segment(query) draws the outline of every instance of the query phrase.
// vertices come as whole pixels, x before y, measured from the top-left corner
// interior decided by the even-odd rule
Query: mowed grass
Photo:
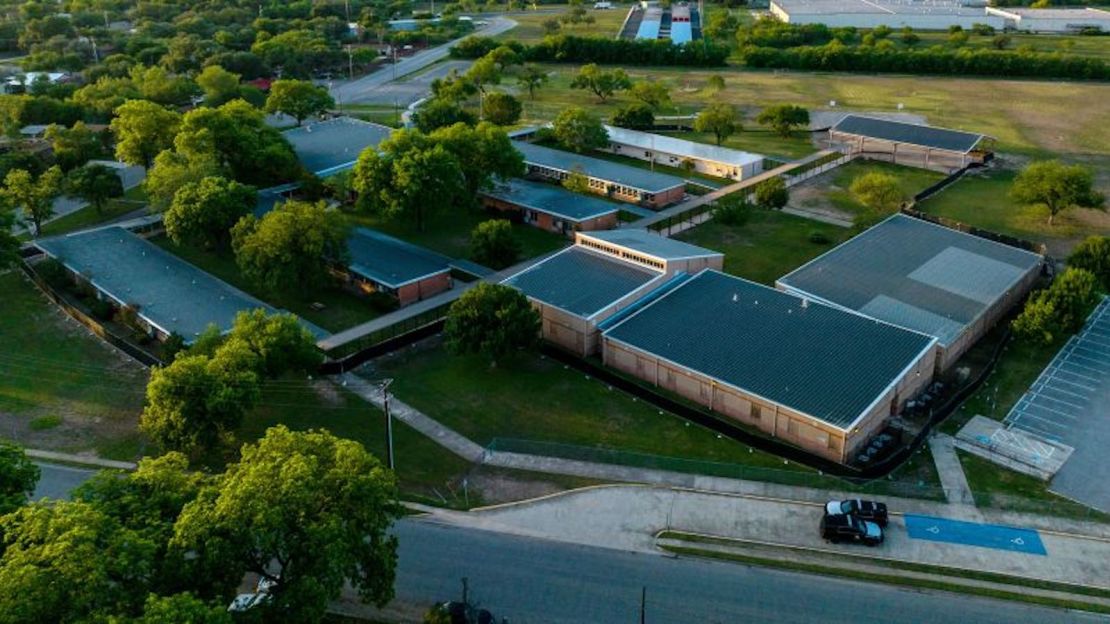
[[[369,375],[393,378],[393,391],[400,399],[484,446],[499,437],[614,449],[646,454],[783,469],[801,467],[784,465],[782,460],[715,434],[627,395],[560,363],[536,354],[519,354],[491,367],[488,361],[474,356],[452,356],[438,346],[425,345],[376,360]]]
[[[321,288],[304,295],[299,289],[288,293],[272,293],[258,287],[244,276],[235,262],[233,254],[228,250],[207,250],[190,245],[178,245],[164,235],[150,239],[152,243],[180,257],[191,264],[279,309],[287,310],[328,331],[335,332],[369,321],[381,314],[368,300],[336,286]],[[315,309],[313,303],[323,304],[323,309]]]
[[[593,24],[562,25],[556,34],[563,34],[586,37],[616,38],[630,7],[626,5],[607,10],[593,10],[591,4],[586,4],[587,14],[595,19]],[[546,20],[557,19],[566,12],[551,12],[546,10],[556,7],[544,5],[545,12],[532,14],[515,14],[510,17],[519,24],[511,30],[498,36],[502,40],[514,40],[526,43],[535,43],[540,41],[546,36],[542,25]]]
[[[109,200],[102,210],[98,212],[93,206],[87,206],[71,213],[60,217],[43,225],[41,237],[52,236],[89,228],[118,218],[129,213],[142,209],[146,206],[146,195],[141,185],[128,190],[121,198]],[[30,239],[30,234],[25,234],[21,238]]]
[[[851,233],[848,229],[776,211],[754,209],[748,222],[743,225],[731,226],[712,220],[677,235],[676,239],[725,253],[724,269],[727,273],[772,286],[775,280],[848,238]],[[826,244],[813,243],[808,239],[815,233],[820,233],[830,242]]]
[[[825,204],[839,212],[855,217],[882,218],[888,214],[874,214],[873,210],[859,202],[850,191],[851,184],[858,178],[871,173],[878,173],[893,176],[896,180],[900,190],[907,200],[928,187],[944,179],[944,174],[933,171],[881,162],[864,160],[855,160],[830,171],[817,178],[806,182],[807,198],[799,202],[804,206],[808,204],[818,205]]]

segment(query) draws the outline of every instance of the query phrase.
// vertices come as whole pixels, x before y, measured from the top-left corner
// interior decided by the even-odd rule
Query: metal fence
[[[322,366],[322,373],[329,374],[344,372],[368,360],[437,332],[441,329],[448,310],[451,304],[447,303],[409,317],[338,346],[325,354],[331,359]]]

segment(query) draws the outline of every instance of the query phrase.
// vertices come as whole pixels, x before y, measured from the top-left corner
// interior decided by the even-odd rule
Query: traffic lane
[[[359,104],[406,107],[415,102],[430,95],[432,82],[436,79],[445,77],[453,71],[463,74],[473,62],[469,61],[448,61],[407,78],[384,84],[364,93],[356,98]],[[337,99],[337,104],[341,105],[347,102]]]
[[[45,498],[56,499],[68,499],[72,490],[82,484],[98,471],[93,469],[84,469],[52,464],[35,462],[40,467],[41,475],[34,492],[33,499],[37,500]]]
[[[471,599],[514,624],[594,622],[600,624],[633,622],[639,618],[641,589],[646,587],[647,620],[653,624],[763,622],[849,624],[902,622],[943,623],[1084,622],[1107,621],[1097,616],[961,595],[918,591],[694,558],[676,558],[591,547],[443,525],[420,519],[404,519],[394,527],[400,543],[396,587],[398,600],[423,605],[460,598],[462,577],[468,577]]]

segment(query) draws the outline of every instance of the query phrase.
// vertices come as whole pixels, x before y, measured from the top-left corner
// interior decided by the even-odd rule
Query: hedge
[[[729,53],[729,48],[702,40],[678,45],[659,40],[635,40],[613,39],[567,35],[547,36],[542,42],[532,45],[524,45],[516,41],[502,42],[486,37],[470,36],[451,48],[451,57],[465,59],[476,59],[503,45],[508,45],[528,62],[551,62],[675,66],[712,67],[724,66]]]

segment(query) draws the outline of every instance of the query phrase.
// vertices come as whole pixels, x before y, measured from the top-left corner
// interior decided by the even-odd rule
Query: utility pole
[[[346,50],[348,54],[349,64],[349,81],[353,80],[353,57],[352,46],[347,43]]]
[[[388,389],[393,381],[392,379],[386,379],[381,382],[381,388],[383,395],[383,405],[386,422],[387,450],[387,462],[390,470],[395,470],[395,465],[393,441],[393,434],[392,421],[389,404],[389,393]],[[465,587],[465,578],[464,580],[464,589]]]
[[[640,624],[646,624],[646,586],[642,586],[641,601],[640,620]]]
[[[468,577],[462,577],[461,581],[462,583],[462,600],[463,604],[469,606],[468,599]]]

